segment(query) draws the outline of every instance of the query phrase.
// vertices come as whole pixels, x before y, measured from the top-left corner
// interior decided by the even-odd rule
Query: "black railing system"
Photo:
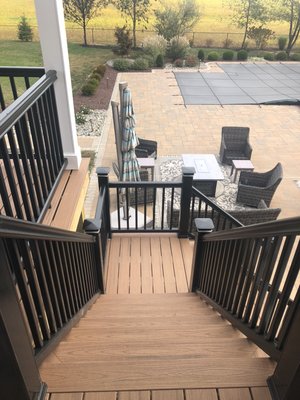
[[[92,236],[52,228],[45,225],[21,221],[6,217],[0,217],[0,238],[2,253],[1,260],[6,259],[9,264],[9,270],[15,286],[15,295],[25,319],[30,338],[37,360],[41,360],[53,345],[82,315],[83,309],[93,301],[103,287],[102,273],[99,267],[99,255],[95,240]]]
[[[95,237],[96,250],[99,255],[99,264],[98,268],[102,270],[102,276],[106,276],[106,272],[104,269],[106,264],[105,261],[107,245],[107,240],[111,237],[110,214],[110,201],[108,187],[108,178],[109,168],[97,168],[96,172],[98,176],[99,193],[97,205],[94,219],[86,219],[84,222],[83,227],[86,233]],[[102,286],[100,291],[104,291],[104,287]]]
[[[0,111],[2,111],[28,89],[40,78],[45,74],[44,68],[34,67],[30,68],[26,67],[3,67],[3,65],[0,69]]]
[[[195,232],[195,227],[194,222],[195,218],[209,218],[213,220],[214,226],[214,230],[217,231],[230,229],[243,226],[243,224],[229,214],[198,190],[194,186],[192,192],[191,210],[189,222],[189,232]]]
[[[196,292],[250,339],[276,360],[279,360],[292,326],[295,313],[300,304],[299,276],[300,262],[300,218],[294,218],[234,229],[229,231],[208,233],[201,219],[195,220],[198,231],[197,241],[195,248],[192,283],[192,290]]]
[[[49,206],[56,187],[66,165],[63,153],[57,110],[53,84],[56,79],[56,71],[49,71],[30,87],[0,114],[0,214],[26,220],[40,222],[44,216]],[[41,72],[39,68],[36,72],[37,77]],[[24,78],[25,82],[30,78]]]
[[[103,235],[110,236],[112,232],[175,232],[180,237],[194,236],[196,231],[193,222],[194,218],[212,218],[215,224],[215,230],[224,230],[243,226],[240,222],[222,209],[193,186],[193,168],[183,168],[182,181],[170,182],[150,182],[146,181],[140,182],[109,182],[108,178],[109,168],[99,168],[97,171],[100,190],[96,215],[94,219],[89,221],[91,231],[99,229],[99,221],[110,229]],[[105,209],[106,217],[102,214]]]

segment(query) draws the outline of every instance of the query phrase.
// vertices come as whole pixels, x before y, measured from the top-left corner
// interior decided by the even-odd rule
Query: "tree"
[[[87,26],[90,20],[96,16],[100,10],[107,6],[109,0],[63,0],[65,17],[68,20],[74,22],[83,28],[83,42],[86,47],[87,45],[87,36],[86,32]]]
[[[20,17],[20,21],[18,25],[18,38],[19,40],[29,42],[27,41],[32,41],[33,37],[33,34],[32,29],[28,22],[27,18],[24,15]]]
[[[189,31],[190,31],[195,24],[199,20],[200,16],[199,8],[195,0],[180,0],[176,5],[172,5],[166,2],[162,4],[162,9],[155,11],[156,21],[154,25],[155,29],[159,35],[163,36],[165,39],[169,41],[173,38],[178,38],[185,35]]]
[[[287,54],[289,55],[295,44],[299,36],[300,30],[300,0],[279,0],[279,8],[274,10],[277,15],[277,20],[288,21],[289,27],[288,40],[286,50]]]
[[[136,38],[136,28],[138,22],[148,22],[148,17],[147,15],[149,11],[149,7],[151,2],[150,0],[114,0],[113,3],[122,13],[130,18],[132,22],[133,43],[133,47],[136,47],[137,43]]]
[[[245,48],[246,40],[250,26],[254,27],[255,23],[259,22],[261,28],[270,18],[270,12],[269,5],[268,1],[264,0],[229,0],[229,6],[232,11],[232,19],[234,24],[240,28],[244,30],[243,40],[242,41],[241,48]]]

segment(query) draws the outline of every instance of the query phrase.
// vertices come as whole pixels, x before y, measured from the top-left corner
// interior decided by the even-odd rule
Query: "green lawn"
[[[110,49],[91,47],[83,47],[77,44],[69,44],[69,55],[72,81],[73,91],[75,93],[79,90],[87,76],[93,68],[100,64],[104,63],[108,60],[116,57]],[[2,66],[43,66],[41,51],[39,43],[35,42],[0,41],[0,58]],[[4,92],[8,86],[8,82],[3,79],[2,83]]]

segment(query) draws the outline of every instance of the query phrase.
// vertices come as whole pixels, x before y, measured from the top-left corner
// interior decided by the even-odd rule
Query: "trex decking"
[[[107,261],[107,294],[101,295],[88,312],[42,364],[40,369],[42,378],[49,386],[49,400],[202,400],[270,400],[266,385],[266,378],[272,374],[275,365],[269,358],[195,294],[187,292],[192,258],[192,243],[185,239],[180,240],[173,236],[116,236],[111,240]]]

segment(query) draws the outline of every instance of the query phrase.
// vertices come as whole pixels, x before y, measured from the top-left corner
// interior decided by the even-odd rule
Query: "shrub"
[[[300,61],[300,53],[294,53],[290,55],[290,60],[295,61]]]
[[[209,52],[207,56],[207,59],[210,61],[217,61],[219,58],[219,54],[215,51],[211,51],[213,52]]]
[[[275,32],[267,28],[264,28],[262,25],[258,27],[253,26],[249,28],[247,35],[248,38],[254,40],[256,45],[256,48],[260,49],[264,49],[267,45],[268,41],[269,40],[274,37],[275,33]]]
[[[263,54],[265,55],[263,56],[265,60],[270,61],[274,61],[275,57],[273,53],[268,52]]]
[[[176,59],[174,62],[174,66],[177,67],[183,67],[184,65],[184,60],[182,59]]]
[[[87,96],[92,96],[96,91],[98,83],[98,81],[92,80],[91,80],[82,86],[81,91],[82,95]],[[93,83],[96,82],[97,82],[97,84]]]
[[[86,121],[86,116],[90,114],[92,110],[85,106],[81,106],[79,110],[75,115],[75,119],[77,124],[80,125],[85,123]]]
[[[152,68],[157,65],[156,64],[154,57],[149,54],[145,54],[141,57],[146,60],[147,60],[148,64],[149,69],[150,68]]]
[[[234,52],[230,50],[228,50],[224,52],[222,56],[222,59],[226,61],[230,61],[233,60],[234,56]]]
[[[198,58],[200,61],[204,61],[205,57],[205,55],[204,50],[200,49],[199,48],[198,54]]]
[[[167,44],[167,40],[165,39],[161,36],[153,36],[146,38],[143,43],[143,49],[146,54],[150,55],[155,59],[160,54],[164,55],[166,54]]]
[[[158,54],[158,55],[156,59],[156,66],[160,68],[163,68],[164,66],[164,58],[162,54]]]
[[[33,34],[32,29],[28,22],[27,18],[24,15],[20,17],[20,21],[18,25],[18,39],[22,41],[28,42],[33,40]]]
[[[115,70],[123,72],[128,71],[129,71],[131,63],[127,60],[123,59],[115,59],[113,65]]]
[[[106,66],[104,65],[99,65],[94,69],[93,73],[94,72],[102,76],[103,77],[105,73],[106,70]]]
[[[135,59],[133,63],[131,64],[130,69],[135,70],[136,70],[140,71],[149,69],[149,65],[148,60],[142,57],[138,57],[140,58]]]
[[[237,60],[242,61],[243,61],[247,60],[248,56],[248,52],[246,50],[242,49],[243,50],[239,50],[237,53]]]
[[[185,64],[187,67],[194,67],[198,64],[198,60],[197,59],[194,55],[190,55],[186,57],[186,61]]]
[[[287,43],[287,37],[281,36],[278,39],[278,47],[280,51],[283,51]]]
[[[99,73],[95,72],[93,72],[90,77],[91,79],[95,79],[99,82],[101,81],[102,77]]]
[[[280,51],[282,52],[278,52],[275,57],[276,59],[276,60],[280,61],[284,61],[288,59],[287,53],[284,51]]]
[[[189,48],[189,43],[187,39],[183,37],[178,37],[180,38],[175,38],[171,39],[169,47],[167,53],[168,55],[173,61],[179,58],[184,58]]]
[[[207,38],[205,42],[206,43],[206,47],[209,48],[213,46],[214,40],[211,38]]]
[[[116,27],[115,30],[114,36],[116,37],[118,46],[117,49],[117,53],[121,54],[122,55],[128,55],[130,50],[132,47],[132,40],[130,37],[130,32],[125,25],[121,28],[122,27]]]

